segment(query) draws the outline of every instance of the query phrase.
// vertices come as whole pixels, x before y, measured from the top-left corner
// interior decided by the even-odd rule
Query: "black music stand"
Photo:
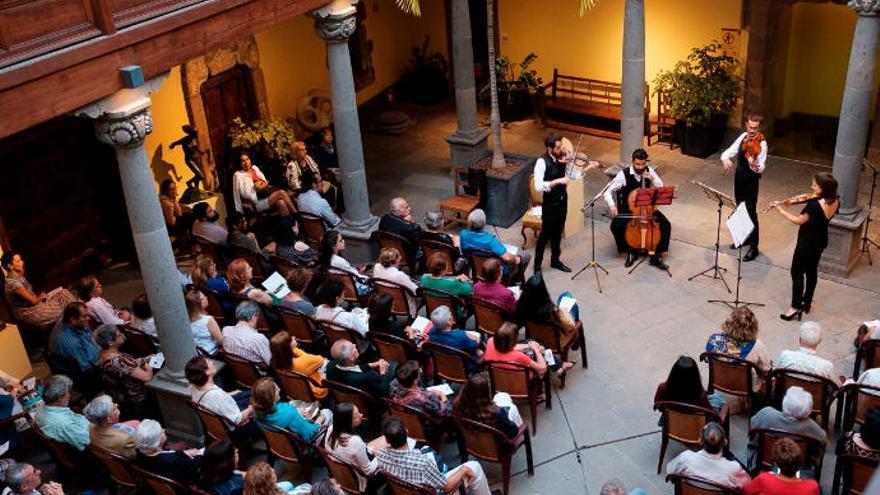
[[[674,185],[667,187],[653,187],[636,189],[636,194],[633,205],[637,208],[652,206],[667,205],[671,204],[674,197],[675,189]],[[639,254],[639,261],[627,272],[631,275],[643,262],[648,255],[647,251]],[[671,277],[671,273],[667,267],[663,270]],[[653,245],[653,238],[649,240]]]
[[[721,303],[727,305],[729,308],[734,309],[741,305],[746,306],[765,306],[765,304],[761,303],[743,301],[739,299],[741,282],[742,278],[741,274],[742,260],[742,247],[751,232],[754,228],[752,224],[752,229],[747,232],[738,242],[736,236],[733,236],[738,251],[737,274],[737,280],[735,298],[734,300],[719,300],[711,299],[706,301],[712,303]],[[743,203],[739,203],[742,209],[737,208],[731,215],[741,215],[749,217]]]
[[[872,171],[872,180],[868,208],[868,215],[865,224],[864,234],[861,240],[860,252],[859,256],[867,254],[869,265],[873,266],[870,250],[871,247],[880,248],[880,246],[874,241],[869,238],[869,230],[872,219],[871,218],[871,214],[873,206],[873,201],[877,180],[878,172],[877,168],[865,159],[862,163]]]
[[[602,293],[601,285],[598,270],[602,270],[607,275],[610,273],[595,259],[595,241],[594,218],[594,206],[597,200],[602,197],[612,182],[609,181],[603,189],[588,203],[580,210],[583,214],[589,207],[590,214],[591,248],[591,259],[577,272],[570,278],[573,280],[584,271],[588,269],[593,269],[597,283],[598,293]]]
[[[717,203],[717,219],[716,238],[714,258],[714,263],[709,268],[690,277],[687,281],[691,281],[700,276],[705,276],[715,280],[720,279],[729,293],[732,292],[723,274],[727,269],[719,265],[721,215],[723,206],[727,206],[734,210],[736,207],[734,200],[729,196],[711,187],[700,182],[692,181],[695,184],[701,187],[706,196],[711,200]]]

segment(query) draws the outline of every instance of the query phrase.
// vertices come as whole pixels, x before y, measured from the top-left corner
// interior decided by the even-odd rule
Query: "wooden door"
[[[234,170],[237,164],[233,163],[227,163],[228,145],[226,136],[231,123],[236,117],[240,118],[243,122],[248,123],[257,117],[254,94],[252,88],[249,70],[243,66],[237,66],[208,79],[201,87],[201,94],[206,114],[213,157],[221,184],[227,184],[230,168]]]

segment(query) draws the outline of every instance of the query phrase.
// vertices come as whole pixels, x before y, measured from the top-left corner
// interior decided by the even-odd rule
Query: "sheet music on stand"
[[[750,218],[744,202],[742,202],[728,218],[726,224],[736,247],[739,248],[744,244],[748,237],[754,229],[754,224]]]
[[[716,203],[720,203],[725,206],[735,210],[737,206],[733,198],[732,198],[726,194],[703,183],[698,181],[691,181],[701,188],[706,196],[706,197]]]

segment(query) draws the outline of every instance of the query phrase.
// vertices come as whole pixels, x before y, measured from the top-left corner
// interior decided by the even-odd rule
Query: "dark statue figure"
[[[195,128],[189,125],[183,125],[182,130],[186,135],[180,139],[170,144],[169,148],[172,149],[179,145],[183,148],[185,162],[194,175],[191,179],[186,182],[187,188],[182,197],[180,202],[187,203],[192,203],[203,199],[210,195],[200,190],[199,186],[201,182],[205,181],[205,177],[203,174],[202,156],[205,153],[199,148],[198,139],[198,133]]]

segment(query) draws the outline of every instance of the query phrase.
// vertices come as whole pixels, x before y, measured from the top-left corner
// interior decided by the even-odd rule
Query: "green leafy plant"
[[[264,120],[257,120],[250,124],[245,124],[238,116],[233,121],[228,133],[230,140],[231,148],[238,150],[250,150],[265,154],[266,159],[274,161],[285,161],[289,152],[291,144],[295,141],[294,126],[287,121],[276,117]]]
[[[694,48],[685,60],[678,61],[672,71],[660,71],[654,80],[655,92],[664,91],[669,110],[675,118],[684,121],[688,127],[695,125],[707,125],[715,114],[730,114],[739,99],[741,91],[741,79],[738,75],[738,65],[736,59],[723,54],[721,44],[714,41],[702,47]]]
[[[412,72],[421,71],[427,71],[442,74],[444,78],[448,70],[448,62],[446,58],[438,52],[429,52],[430,37],[426,35],[422,45],[413,47],[412,50],[412,57],[409,62],[409,66],[408,70]]]
[[[535,53],[529,53],[518,63],[513,63],[508,57],[504,56],[496,58],[495,67],[498,90],[511,92],[518,90],[523,90],[536,91],[543,83],[542,79],[537,75],[537,71],[530,67],[538,57]],[[481,88],[480,93],[481,97],[489,96],[490,86],[488,83]]]

